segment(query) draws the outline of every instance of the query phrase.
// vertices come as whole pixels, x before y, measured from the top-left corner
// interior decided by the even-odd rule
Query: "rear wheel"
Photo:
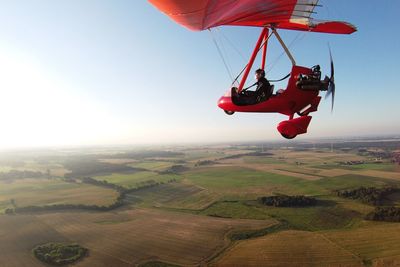
[[[288,135],[281,133],[282,136],[287,139],[292,139],[296,137],[298,135]]]
[[[232,111],[224,110],[224,112],[228,115],[232,115],[236,112]]]

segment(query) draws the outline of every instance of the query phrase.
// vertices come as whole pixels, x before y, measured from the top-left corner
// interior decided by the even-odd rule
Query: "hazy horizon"
[[[52,1],[48,0],[38,1],[19,0],[15,1],[0,1],[0,64],[2,100],[0,107],[0,120],[2,124],[0,135],[0,150],[29,147],[88,146],[98,145],[199,143],[203,142],[284,141],[276,129],[277,124],[288,117],[278,114],[236,114],[228,116],[216,106],[217,99],[229,88],[230,81],[208,32],[191,32],[181,27],[162,14],[146,1]],[[319,1],[324,7],[317,7],[314,18],[348,21],[358,27],[358,32],[348,36],[280,31],[286,43],[297,40],[291,48],[299,65],[306,66],[320,64],[324,75],[329,72],[328,41],[332,49],[335,65],[337,93],[334,112],[330,113],[330,100],[322,101],[318,112],[312,114],[313,119],[306,135],[298,136],[296,140],[349,136],[400,134],[400,124],[396,123],[400,92],[397,80],[397,60],[400,56],[397,46],[400,39],[390,25],[396,25],[396,12],[400,7],[399,1],[387,1],[377,6],[360,1],[343,1]],[[244,58],[227,46],[226,54],[234,73],[239,72],[249,57],[259,32],[259,28],[239,27],[223,27],[219,30],[237,46]],[[290,71],[290,61],[284,56],[278,61],[282,50],[273,39],[268,47],[267,74],[268,79],[280,79]],[[379,18],[386,27],[379,27],[371,17]],[[275,89],[284,88],[287,82],[275,83]]]

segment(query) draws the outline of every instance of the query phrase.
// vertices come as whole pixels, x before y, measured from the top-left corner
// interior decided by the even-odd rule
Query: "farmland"
[[[11,199],[15,206],[22,207],[34,205],[38,206],[58,204],[78,204],[103,205],[108,205],[112,203],[117,196],[116,192],[112,190],[91,185],[74,183],[68,183],[60,180],[46,179],[23,179],[11,182],[4,182],[0,181],[0,207],[6,208],[11,206]]]
[[[52,242],[75,243],[90,250],[88,256],[75,264],[75,266],[174,266],[230,266],[234,265],[265,266],[390,266],[400,264],[400,224],[365,220],[365,216],[376,208],[371,204],[339,197],[333,192],[361,187],[400,187],[400,168],[391,155],[400,148],[400,141],[382,142],[346,141],[335,143],[294,143],[290,146],[278,143],[264,144],[206,145],[155,147],[137,149],[125,148],[93,148],[84,150],[11,152],[0,154],[0,246],[1,266],[43,266],[31,253],[35,246]],[[285,207],[265,206],[259,201],[260,197],[275,195],[304,195],[316,198],[316,204],[308,207]],[[30,206],[41,207],[54,205],[54,209],[25,212],[16,208]],[[388,203],[399,206],[400,198],[398,193],[388,195]],[[90,205],[101,207],[109,206],[109,209],[87,210]],[[69,210],[58,204],[77,205]],[[111,206],[118,198],[118,205]],[[14,209],[18,212],[9,214]]]

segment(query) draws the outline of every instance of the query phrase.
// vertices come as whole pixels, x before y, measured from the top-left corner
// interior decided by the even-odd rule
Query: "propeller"
[[[331,105],[331,112],[333,111],[335,92],[334,72],[334,65],[331,50],[329,45],[328,44],[330,57],[331,74],[328,80],[328,87],[327,92],[325,96],[325,100],[326,99],[331,95],[332,104]]]

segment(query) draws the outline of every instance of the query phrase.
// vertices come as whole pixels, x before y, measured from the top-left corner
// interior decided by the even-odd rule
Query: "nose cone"
[[[217,103],[218,107],[220,107],[222,110],[225,105],[226,101],[226,97],[222,96],[223,97],[220,97]]]

